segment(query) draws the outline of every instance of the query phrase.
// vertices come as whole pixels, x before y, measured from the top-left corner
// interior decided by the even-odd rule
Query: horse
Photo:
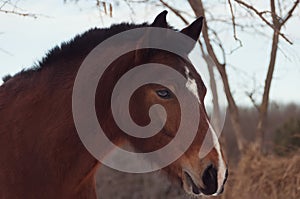
[[[83,198],[96,199],[95,183],[95,174],[102,164],[86,148],[80,139],[77,132],[72,114],[72,95],[75,78],[79,68],[85,58],[95,47],[106,39],[121,32],[143,27],[156,27],[174,30],[166,21],[167,11],[163,11],[155,19],[153,23],[133,24],[124,23],[113,25],[109,28],[93,28],[69,41],[54,48],[39,62],[29,69],[23,70],[11,77],[7,77],[0,88],[0,198],[41,198],[45,199],[62,198],[82,199]],[[151,84],[142,87],[132,96],[130,101],[131,117],[137,124],[146,125],[149,121],[148,109],[154,104],[160,104],[165,107],[168,118],[160,132],[150,138],[144,139],[136,138],[123,132],[114,121],[109,98],[116,83],[121,76],[130,70],[142,64],[149,63],[159,63],[172,67],[187,79],[186,89],[198,101],[200,117],[195,138],[190,146],[178,159],[162,169],[171,180],[179,183],[187,193],[197,197],[201,195],[217,195],[222,193],[228,175],[226,162],[218,140],[214,138],[214,146],[205,157],[200,158],[199,153],[204,138],[210,126],[204,103],[206,88],[200,76],[195,67],[182,58],[170,52],[157,49],[138,49],[122,56],[110,65],[101,78],[99,83],[106,87],[98,87],[95,96],[95,106],[97,117],[107,136],[117,147],[121,147],[128,142],[136,151],[147,152],[155,150],[169,143],[175,135],[180,121],[180,108],[172,90],[161,85]],[[199,18],[179,32],[190,37],[196,43],[201,31],[203,18]],[[167,78],[168,74],[161,74],[161,78]],[[113,50],[119,46],[111,46]],[[187,56],[190,52],[185,52]]]

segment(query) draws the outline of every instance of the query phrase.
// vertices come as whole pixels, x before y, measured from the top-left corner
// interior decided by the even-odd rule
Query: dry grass
[[[300,199],[300,152],[288,157],[266,156],[262,156],[250,149],[242,158],[237,166],[230,166],[229,178],[226,184],[224,194],[219,197],[204,197],[202,198],[221,199]],[[161,177],[158,173],[154,174],[127,174],[109,169],[104,167],[100,169],[98,177],[98,190],[99,198],[104,199],[110,198],[117,199],[175,199],[189,199],[191,198],[184,193],[181,188],[172,185],[166,179]]]
[[[300,199],[300,152],[296,153],[292,156],[288,157],[261,156],[253,150],[249,150],[246,155],[243,156],[238,165],[236,171],[230,173],[230,178],[226,188],[225,194],[221,197],[224,199],[229,199],[237,198],[248,199],[252,198],[261,199],[284,199],[282,198],[296,199]]]

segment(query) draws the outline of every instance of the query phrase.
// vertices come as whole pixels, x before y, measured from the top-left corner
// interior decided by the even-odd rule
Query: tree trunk
[[[219,103],[219,99],[215,77],[214,70],[213,68],[215,67],[214,63],[211,58],[204,50],[203,44],[199,41],[203,59],[204,59],[207,65],[208,70],[209,74],[210,82],[210,87],[213,99],[212,98],[213,107],[213,111],[212,116],[214,117],[214,121],[212,124],[212,125],[216,131],[216,132],[220,133],[221,129],[221,116]]]
[[[256,131],[256,146],[260,152],[264,152],[264,137],[267,119],[267,113],[269,102],[269,95],[275,66],[278,47],[279,37],[278,31],[274,30],[273,35],[272,44],[272,48],[270,56],[270,60],[267,75],[265,81],[264,91],[261,105],[259,109],[259,118]]]
[[[239,119],[239,111],[231,92],[226,71],[225,64],[221,64],[218,59],[211,44],[208,34],[207,22],[204,20],[202,32],[207,50],[207,51],[209,55],[212,59],[216,66],[221,76],[227,100],[229,105],[229,109],[231,122],[233,127],[237,142],[238,148],[240,152],[244,152],[245,146],[245,139],[243,135],[242,134],[241,125]],[[203,5],[202,0],[188,0],[188,1],[194,12],[197,17],[201,16],[205,17],[205,11]]]
[[[259,152],[264,153],[264,141],[265,131],[267,123],[267,114],[269,102],[269,97],[272,80],[275,67],[277,52],[278,48],[279,36],[280,30],[282,25],[279,21],[276,13],[275,0],[270,0],[271,13],[273,25],[274,26],[273,31],[272,44],[270,58],[267,75],[265,81],[264,91],[261,104],[259,108],[259,118],[256,130],[256,135],[255,146],[258,150]]]

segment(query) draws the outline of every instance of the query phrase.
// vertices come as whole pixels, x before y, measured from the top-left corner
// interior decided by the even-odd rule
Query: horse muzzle
[[[212,165],[211,165],[206,168],[202,174],[203,175],[196,175],[191,172],[187,170],[183,170],[182,179],[183,183],[183,187],[187,193],[188,193],[195,196],[207,195],[207,196],[211,195],[215,196],[218,195],[222,193],[224,189],[224,185],[226,181],[228,173],[228,171],[226,170],[224,183],[220,185],[218,185],[218,170]]]

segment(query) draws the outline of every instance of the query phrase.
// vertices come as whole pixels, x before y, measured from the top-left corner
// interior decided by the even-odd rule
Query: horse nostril
[[[210,195],[216,193],[217,191],[218,186],[217,181],[217,170],[211,165],[208,167],[207,167],[203,174],[202,179],[203,183],[205,186],[205,188],[201,189],[201,192],[205,194],[206,195]]]
[[[192,188],[192,192],[196,195],[199,195],[200,193],[200,191],[198,187],[194,182],[191,176],[186,172],[184,172],[186,178],[188,183]]]

